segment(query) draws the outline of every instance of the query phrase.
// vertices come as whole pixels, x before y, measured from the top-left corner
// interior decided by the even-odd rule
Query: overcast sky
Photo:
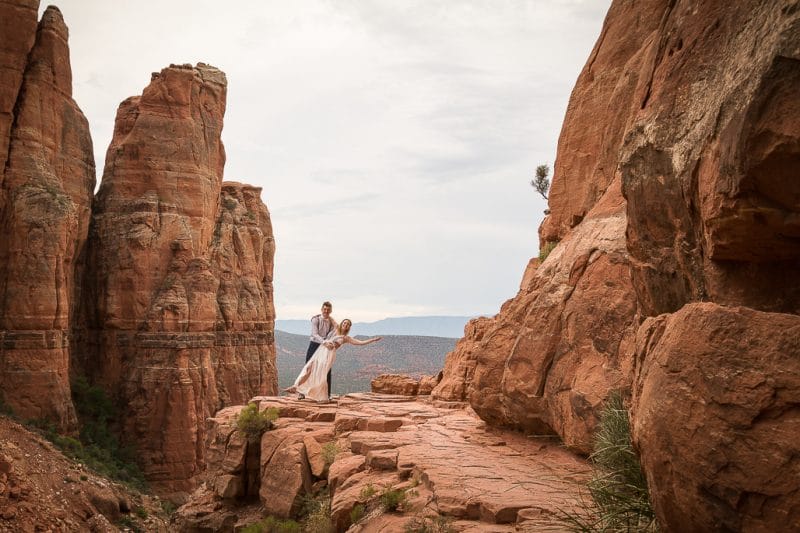
[[[538,252],[537,229],[546,206],[528,184],[538,163],[553,165],[557,140],[571,89],[597,38],[610,0],[450,1],[422,0],[239,1],[159,0],[59,0],[58,4],[69,27],[74,97],[91,124],[99,181],[118,103],[129,96],[141,93],[153,73],[173,63],[210,63],[227,73],[228,93],[223,139],[227,154],[225,179],[263,186],[262,198],[271,212],[276,242],[274,289],[278,318],[308,318],[326,298],[334,302],[334,316],[365,322],[391,316],[432,315],[492,315],[517,291],[527,260]]]

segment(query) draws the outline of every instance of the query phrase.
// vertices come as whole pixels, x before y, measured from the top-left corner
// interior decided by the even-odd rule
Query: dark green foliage
[[[132,517],[128,516],[121,516],[117,523],[120,526],[127,528],[135,533],[142,533],[144,530],[136,523]]]
[[[142,506],[139,506],[135,507],[134,512],[139,518],[143,519],[147,519],[149,515],[148,511],[143,507]]]
[[[546,164],[537,166],[534,179],[531,181],[531,185],[546,201],[548,197],[547,194],[549,189],[550,183],[548,178],[550,167]]]
[[[542,263],[549,255],[556,246],[557,246],[558,242],[551,242],[547,241],[549,242],[545,242],[541,249],[539,255],[539,259]]]
[[[300,533],[301,529],[300,524],[293,520],[289,519],[282,520],[271,516],[257,522],[249,525],[240,530],[240,533]]]
[[[277,408],[269,408],[263,411],[259,411],[257,404],[248,404],[240,413],[237,419],[236,425],[238,430],[243,433],[249,442],[257,442],[266,431],[272,429],[274,422],[278,417],[278,412]]]
[[[329,467],[334,461],[336,456],[340,451],[339,447],[335,441],[332,441],[327,443],[322,446],[322,457],[325,465]]]
[[[583,502],[581,512],[565,514],[564,519],[574,531],[589,532],[650,532],[658,530],[650,500],[645,477],[637,455],[632,446],[628,413],[624,406],[622,396],[619,392],[611,392],[602,412],[595,437],[594,451],[590,457],[593,467],[593,476],[587,487],[592,502]]]
[[[4,415],[9,417],[14,418],[15,416],[14,412],[11,406],[7,404],[1,392],[0,393],[0,415]]]
[[[351,511],[349,516],[351,525],[355,524],[363,518],[365,514],[365,505],[360,503],[355,505]]]
[[[80,376],[72,384],[72,396],[80,425],[80,442],[70,450],[73,457],[103,475],[126,483],[139,490],[147,490],[144,476],[135,461],[135,452],[131,447],[122,447],[117,436],[112,432],[111,425],[115,420],[117,415],[115,406],[100,387],[90,385],[84,377]],[[60,447],[59,442],[53,442]]]
[[[380,495],[380,501],[384,509],[388,512],[394,512],[403,505],[406,500],[406,495],[405,491],[397,489],[387,489]]]

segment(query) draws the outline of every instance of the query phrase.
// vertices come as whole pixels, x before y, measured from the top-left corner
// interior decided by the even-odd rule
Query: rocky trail
[[[331,519],[339,531],[404,531],[410,522],[445,520],[453,531],[535,531],[563,529],[559,518],[564,511],[573,510],[590,472],[586,460],[565,449],[553,436],[532,437],[488,426],[462,403],[431,401],[427,398],[363,393],[346,395],[333,404],[321,404],[284,397],[255,397],[260,410],[276,407],[280,416],[274,429],[264,434],[258,445],[249,447],[234,428],[241,406],[222,409],[213,420],[213,440],[209,448],[209,472],[205,483],[178,512],[173,525],[181,531],[229,530],[242,525],[263,513],[284,517],[295,516],[306,492],[328,488],[331,497]],[[376,503],[378,496],[390,489],[404,492],[407,499],[396,512],[384,512]],[[337,452],[331,465],[324,464],[322,449],[335,446]],[[364,506],[365,516],[351,525],[353,508]]]

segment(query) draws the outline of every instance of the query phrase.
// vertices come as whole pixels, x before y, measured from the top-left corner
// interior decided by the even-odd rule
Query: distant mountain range
[[[473,317],[459,316],[421,316],[417,317],[392,317],[373,322],[357,322],[353,324],[352,332],[357,335],[373,336],[378,335],[401,335],[447,337],[457,339],[463,337],[465,324]],[[310,317],[305,320],[276,320],[275,329],[294,334],[305,335],[310,335]],[[348,317],[334,314],[333,315],[338,321]]]
[[[399,373],[417,376],[437,374],[444,366],[445,357],[454,347],[457,339],[428,336],[402,336],[386,335],[381,342],[360,347],[345,345],[337,351],[337,356],[333,369],[333,394],[343,394],[351,392],[370,391],[370,381],[380,374],[391,373]],[[299,335],[276,330],[275,334],[279,388],[285,388],[291,385],[305,363],[305,356],[309,343],[308,334]]]

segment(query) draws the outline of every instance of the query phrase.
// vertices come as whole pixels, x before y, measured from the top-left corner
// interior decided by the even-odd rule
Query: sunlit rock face
[[[79,303],[82,256],[86,243],[95,178],[93,151],[87,120],[72,98],[72,80],[68,44],[68,31],[58,8],[48,7],[37,26],[38,2],[3,2],[0,7],[0,159],[3,163],[0,179],[0,350],[0,394],[17,415],[25,419],[48,419],[62,430],[73,430],[76,420],[69,387],[70,333]]]
[[[670,453],[668,434],[682,431],[680,424],[664,425],[669,413],[656,414],[670,394],[676,408],[700,426],[718,419],[707,380],[730,392],[749,386],[741,378],[739,356],[758,359],[759,346],[772,346],[772,364],[765,360],[759,375],[778,393],[754,416],[794,423],[783,404],[797,395],[797,384],[781,375],[779,353],[795,353],[795,319],[800,311],[800,182],[797,178],[800,160],[800,8],[793,1],[697,2],[660,0],[643,2],[613,1],[599,39],[572,93],[559,143],[550,199],[550,212],[540,228],[540,240],[559,243],[546,259],[530,263],[517,296],[505,303],[496,317],[474,320],[446,362],[443,379],[433,392],[434,399],[468,401],[484,420],[534,433],[554,433],[572,448],[588,453],[599,407],[611,389],[635,390],[632,421],[660,522],[673,525],[695,523],[698,532],[718,518],[733,529],[775,530],[797,521],[796,505],[785,495],[798,493],[798,476],[792,474],[772,489],[764,476],[725,476],[717,486],[705,486],[700,478],[717,475],[710,458]],[[770,440],[752,421],[740,427],[735,417],[723,420],[704,440],[709,449],[724,449],[740,429],[747,432],[747,443],[729,454],[725,469],[774,471],[780,461],[797,455],[789,440],[767,463],[753,460],[753,450],[769,448]],[[694,512],[673,496],[683,486],[691,487],[698,506],[706,506],[713,515],[696,513],[696,523],[686,518]],[[741,391],[726,396],[731,410],[745,412],[754,398]],[[702,371],[704,353],[692,354],[706,344],[712,345],[714,372]],[[671,473],[680,471],[685,478],[664,474],[667,455]],[[735,495],[762,494],[762,499],[736,499]],[[658,341],[664,327],[675,335]],[[732,335],[721,346],[714,335]],[[659,315],[659,328],[646,319]],[[680,383],[662,381],[663,376],[681,379]],[[714,302],[696,310],[696,302]]]
[[[213,66],[171,66],[154,75],[140,97],[129,98],[120,105],[93,216],[87,281],[93,296],[87,301],[86,338],[92,349],[78,363],[109,391],[116,391],[118,403],[127,410],[122,434],[135,444],[147,478],[163,492],[189,490],[204,461],[205,420],[224,405],[244,403],[255,394],[277,392],[277,378],[274,361],[272,277],[274,246],[269,213],[260,199],[261,189],[237,183],[222,183],[225,152],[220,138],[225,108],[226,76]]]

